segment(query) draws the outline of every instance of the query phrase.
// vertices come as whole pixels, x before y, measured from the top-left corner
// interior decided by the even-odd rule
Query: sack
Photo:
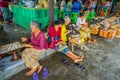
[[[92,27],[91,30],[92,30],[92,34],[98,34],[99,29],[97,28]]]
[[[104,38],[108,38],[108,33],[110,33],[106,30],[102,33],[104,33],[104,37],[103,35]]]
[[[100,30],[99,32],[99,36],[101,36],[102,38],[103,34],[103,30]]]
[[[108,39],[113,39],[116,33],[116,30],[110,30],[108,34],[108,38],[107,36]]]
[[[108,31],[106,30],[100,30],[99,35],[99,36],[107,38],[108,34]]]
[[[116,35],[119,36],[120,36],[120,29],[117,29]]]

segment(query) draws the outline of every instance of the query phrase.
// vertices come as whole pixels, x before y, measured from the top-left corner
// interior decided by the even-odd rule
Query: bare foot
[[[33,72],[34,72],[38,69],[32,69],[25,74],[28,76],[29,76],[33,74]]]
[[[83,56],[79,56],[74,62],[75,63],[83,61]]]
[[[82,60],[84,56],[82,54],[81,56],[77,56],[77,59],[81,59],[82,57]]]
[[[37,72],[38,73],[40,73],[41,69],[42,71],[43,66],[39,65],[37,69],[38,69]]]

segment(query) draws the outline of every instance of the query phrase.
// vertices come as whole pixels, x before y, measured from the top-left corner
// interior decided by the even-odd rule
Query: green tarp
[[[30,29],[30,22],[33,20],[35,20],[42,23],[42,29],[44,29],[47,25],[49,21],[49,9],[44,8],[42,9],[32,8],[22,7],[14,5],[12,7],[13,17],[14,15],[14,21],[18,24],[28,29]],[[58,8],[55,8],[54,11],[54,19],[57,19],[58,13]]]

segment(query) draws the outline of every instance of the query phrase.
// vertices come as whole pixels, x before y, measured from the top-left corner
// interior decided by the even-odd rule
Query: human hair
[[[59,18],[58,21],[61,22],[59,23],[63,25],[64,23],[65,25],[65,20],[63,18]]]
[[[77,2],[79,0],[74,0],[74,2]]]
[[[65,0],[66,5],[70,0]]]
[[[65,22],[69,20],[70,21],[71,21],[70,18],[71,17],[65,16],[64,18]]]
[[[54,25],[60,25],[60,21],[58,20],[57,19],[54,23]]]
[[[37,28],[41,29],[41,23],[40,23],[37,21],[31,21],[31,23],[30,24],[35,26]]]
[[[79,17],[83,17],[84,15],[84,13],[80,13],[79,16]]]

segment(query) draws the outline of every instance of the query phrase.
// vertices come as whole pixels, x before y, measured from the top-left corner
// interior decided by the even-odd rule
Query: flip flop
[[[67,66],[69,66],[70,65],[69,60],[63,59],[62,58],[62,62]]]
[[[37,72],[34,72],[32,75],[32,80],[41,80]]]
[[[76,66],[83,70],[85,69],[85,68],[82,64],[78,63],[74,63]]]

